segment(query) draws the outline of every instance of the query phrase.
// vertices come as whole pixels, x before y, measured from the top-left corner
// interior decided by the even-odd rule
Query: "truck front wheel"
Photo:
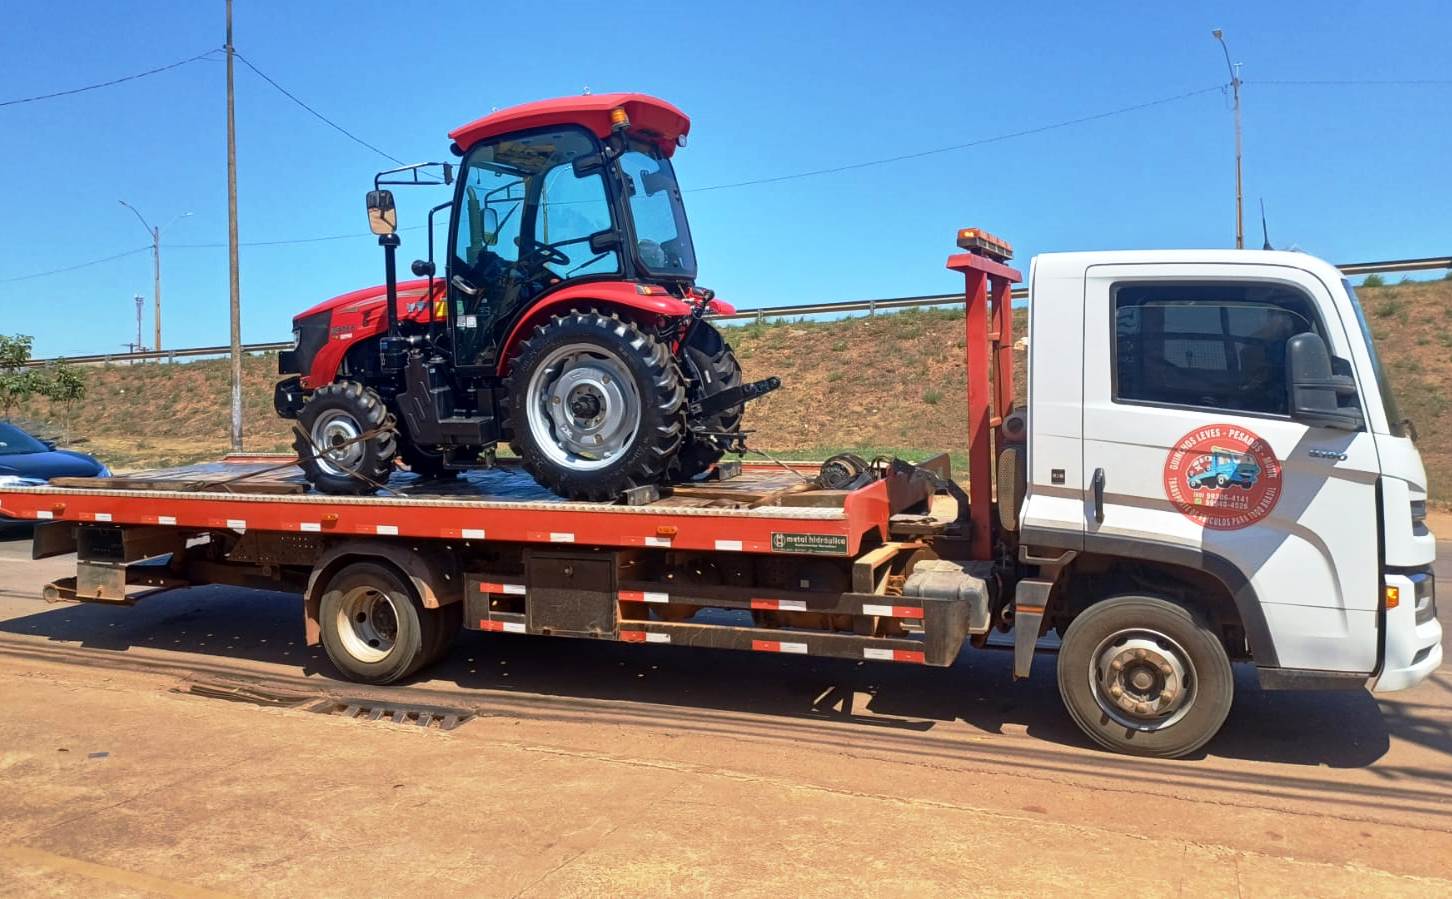
[[[383,685],[405,677],[437,658],[447,649],[447,643],[456,631],[452,619],[458,617],[460,610],[448,607],[424,609],[407,583],[391,567],[373,562],[354,562],[333,575],[322,596],[319,611],[322,645],[335,666],[351,681]]]
[[[1087,735],[1102,746],[1125,754],[1173,758],[1192,753],[1208,742],[1220,728],[1228,714],[1233,697],[1233,672],[1221,640],[1190,609],[1163,599],[1145,596],[1116,596],[1091,606],[1075,618],[1064,635],[1058,658],[1058,682],[1061,696],[1072,719]]]

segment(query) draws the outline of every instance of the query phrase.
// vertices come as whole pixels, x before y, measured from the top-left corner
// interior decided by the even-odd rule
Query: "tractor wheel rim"
[[[1198,679],[1191,657],[1179,644],[1164,634],[1149,629],[1135,628],[1117,631],[1104,639],[1090,657],[1088,676],[1095,700],[1105,715],[1124,727],[1139,731],[1157,731],[1170,727],[1182,719],[1193,707]]]
[[[351,476],[361,463],[365,452],[364,442],[358,439],[363,433],[361,426],[351,414],[341,410],[329,410],[318,417],[311,429],[311,439],[317,453],[317,463],[325,473],[335,476]]]
[[[636,383],[624,361],[604,348],[593,344],[571,344],[552,351],[535,369],[528,384],[527,422],[534,440],[551,462],[574,470],[585,471],[597,470],[615,463],[634,442],[641,420],[641,400]]]
[[[347,653],[362,663],[375,663],[385,659],[393,650],[398,636],[398,613],[391,596],[373,587],[361,586],[347,591],[338,607],[336,629]]]

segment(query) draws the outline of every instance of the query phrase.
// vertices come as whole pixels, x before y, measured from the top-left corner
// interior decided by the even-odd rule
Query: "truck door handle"
[[[1106,481],[1106,476],[1103,468],[1097,468],[1093,474],[1092,485],[1094,495],[1095,515],[1096,522],[1102,524],[1104,520],[1104,492]]]

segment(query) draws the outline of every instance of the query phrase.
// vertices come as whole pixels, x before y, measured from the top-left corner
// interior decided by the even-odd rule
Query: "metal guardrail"
[[[764,320],[814,315],[866,312],[870,315],[880,311],[933,307],[960,303],[964,299],[962,293],[952,293],[893,298],[860,300],[759,308],[752,310],[741,310],[729,315],[708,316],[718,320]],[[32,360],[27,364],[36,367],[63,361],[69,364],[96,364],[158,360],[174,362],[179,359],[212,356],[224,356],[230,354],[230,345],[169,350],[75,356]],[[1452,269],[1452,256],[1344,264],[1336,267],[1347,276]],[[249,353],[274,352],[292,348],[291,341],[244,344],[241,351]],[[1027,299],[1028,288],[1020,287],[1012,291],[1013,299]]]

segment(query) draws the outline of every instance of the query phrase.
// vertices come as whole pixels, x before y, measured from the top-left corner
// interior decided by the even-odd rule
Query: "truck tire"
[[[729,344],[715,327],[703,320],[694,326],[683,354],[684,367],[692,380],[688,390],[688,399],[693,402],[708,398],[726,389],[739,386],[742,381],[741,367]],[[708,438],[686,431],[672,474],[674,480],[690,480],[710,470],[724,455],[724,450]],[[692,423],[710,431],[736,434],[740,431],[744,407],[739,405]]]
[[[307,480],[322,493],[348,495],[371,494],[389,478],[397,450],[397,439],[393,430],[382,430],[388,420],[386,406],[376,392],[354,381],[327,384],[312,393],[297,418],[301,432],[295,436],[294,447]],[[367,440],[357,439],[371,433]]]
[[[1222,726],[1232,704],[1234,687],[1232,668],[1221,640],[1190,609],[1161,598],[1125,594],[1096,603],[1077,616],[1065,632],[1057,662],[1059,692],[1072,719],[1094,741],[1107,748],[1128,754],[1172,758],[1188,755],[1206,744]]]
[[[661,483],[683,442],[685,391],[678,368],[667,347],[629,321],[595,310],[575,310],[544,322],[524,341],[505,381],[505,410],[513,451],[534,479],[564,498],[609,502],[633,487]]]
[[[457,616],[460,610],[451,608],[424,609],[405,580],[390,566],[373,562],[355,562],[344,567],[332,577],[322,595],[319,612],[322,644],[335,666],[349,680],[372,684],[388,684],[410,674],[439,657],[446,648],[443,637],[448,630],[447,611]]]

